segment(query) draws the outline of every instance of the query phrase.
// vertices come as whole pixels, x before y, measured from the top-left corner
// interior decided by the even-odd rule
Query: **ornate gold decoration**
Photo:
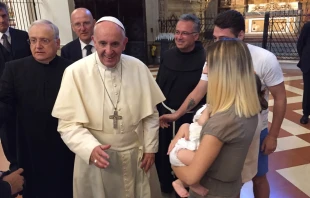
[[[289,3],[281,4],[274,2],[270,2],[272,3],[268,3],[264,5],[256,5],[252,11],[268,11],[285,10],[289,10],[291,9],[291,5]]]
[[[7,1],[9,2],[6,2],[6,4],[8,8],[9,19],[10,18],[14,18],[15,16],[15,15],[12,4],[11,0]]]

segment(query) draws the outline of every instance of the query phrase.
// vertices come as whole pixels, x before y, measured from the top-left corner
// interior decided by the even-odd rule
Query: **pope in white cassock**
[[[125,34],[125,29],[122,23],[114,17],[103,17],[95,24],[93,40],[97,52],[74,63],[65,70],[60,90],[53,110],[52,115],[59,119],[58,130],[67,146],[76,154],[74,172],[74,198],[161,198],[161,193],[159,183],[154,163],[154,157],[158,147],[158,138],[159,118],[156,105],[165,99],[147,67],[136,58],[122,54],[128,40]]]

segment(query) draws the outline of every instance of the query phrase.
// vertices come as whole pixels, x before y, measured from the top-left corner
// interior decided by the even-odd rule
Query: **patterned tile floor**
[[[310,123],[306,125],[301,125],[299,121],[302,112],[301,109],[302,94],[303,90],[302,76],[300,70],[288,69],[283,69],[288,102],[286,114],[281,129],[276,152],[271,155],[269,165],[270,170],[268,176],[271,188],[271,198],[310,198]],[[245,184],[242,190],[241,198],[253,198],[252,187],[252,183],[250,182]],[[0,146],[0,170],[6,170],[8,166],[8,162],[6,161]],[[271,122],[273,106],[272,96],[269,101],[270,114],[269,115],[269,120]],[[158,67],[151,67],[150,69],[155,78],[157,73]],[[164,195],[167,197],[174,197],[172,196]]]

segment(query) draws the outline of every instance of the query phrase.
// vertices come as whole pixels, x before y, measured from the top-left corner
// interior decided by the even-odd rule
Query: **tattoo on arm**
[[[189,102],[187,107],[187,111],[190,111],[194,106],[195,108],[196,104],[194,100],[194,99],[191,98]]]

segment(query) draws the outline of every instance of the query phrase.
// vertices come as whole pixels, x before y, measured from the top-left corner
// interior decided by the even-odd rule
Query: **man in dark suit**
[[[64,58],[74,61],[76,61],[94,52],[95,52],[94,44],[91,37],[92,38],[95,21],[90,11],[84,8],[77,8],[72,12],[71,17],[71,23],[73,31],[77,34],[78,38],[70,42],[61,48],[61,56]]]
[[[304,88],[302,105],[303,111],[303,115],[300,120],[301,125],[302,124],[307,124],[309,119],[310,111],[310,55],[309,57],[310,51],[310,22],[306,22],[308,23],[305,23],[300,34],[297,44],[297,49],[300,59],[299,63],[297,65],[301,70],[303,72],[303,76]]]
[[[27,42],[28,38],[28,33],[24,31],[19,30],[9,27],[9,17],[8,10],[6,4],[0,2],[0,77],[1,77],[4,69],[5,63],[9,61],[26,57],[31,55],[30,47]],[[11,164],[10,166],[10,170],[17,170],[17,162],[16,164],[17,158],[16,147],[18,146],[16,142],[8,142],[4,140],[9,139],[16,139],[16,134],[11,131],[15,131],[15,122],[13,121],[7,123],[0,128],[0,137],[2,140],[2,146],[6,157]]]
[[[0,50],[0,58],[1,62],[0,69],[0,75],[1,77],[4,67],[4,63],[8,61],[23,58],[31,55],[30,47],[28,43],[27,42],[28,36],[27,32],[19,30],[9,27],[9,17],[8,10],[6,4],[0,2],[0,43],[1,41]]]

